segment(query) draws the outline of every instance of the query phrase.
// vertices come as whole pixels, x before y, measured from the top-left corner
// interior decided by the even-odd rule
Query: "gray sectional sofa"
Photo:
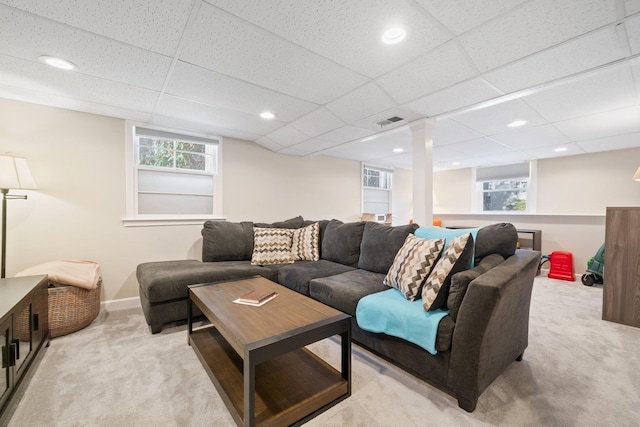
[[[254,227],[298,229],[316,222],[297,217],[283,222],[270,224],[247,222],[206,221],[202,230],[203,242],[202,262],[197,260],[162,261],[139,264],[137,274],[143,311],[152,333],[160,332],[164,323],[186,320],[188,285],[224,281],[260,275],[353,316],[353,340],[409,372],[456,397],[461,408],[472,412],[481,393],[513,360],[520,360],[528,343],[529,307],[533,282],[540,259],[540,252],[516,249],[517,233],[512,224],[495,224],[479,229],[474,243],[460,256],[466,260],[451,271],[446,280],[446,305],[450,311],[438,326],[435,355],[408,341],[381,333],[368,332],[359,327],[355,317],[357,303],[363,296],[390,289],[382,283],[396,255],[408,235],[419,227],[415,224],[391,227],[372,222],[343,223],[336,220],[319,220],[319,261],[297,261],[293,263],[261,266],[251,264]],[[473,258],[475,266],[471,269],[467,266]]]

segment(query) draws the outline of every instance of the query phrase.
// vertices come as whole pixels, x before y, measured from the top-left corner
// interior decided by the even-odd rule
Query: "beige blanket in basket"
[[[47,274],[50,280],[54,282],[75,286],[88,289],[96,289],[101,273],[99,264],[93,261],[71,260],[56,261],[40,264],[26,269],[16,274],[16,277],[23,276],[27,276],[43,274]]]

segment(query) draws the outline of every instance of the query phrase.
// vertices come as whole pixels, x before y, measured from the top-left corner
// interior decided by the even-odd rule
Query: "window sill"
[[[200,218],[176,218],[154,219],[144,218],[146,219],[134,218],[126,218],[122,220],[125,227],[137,227],[160,226],[172,226],[195,225],[203,225],[204,222],[209,220],[216,221],[223,221],[227,218],[217,217],[204,217]]]

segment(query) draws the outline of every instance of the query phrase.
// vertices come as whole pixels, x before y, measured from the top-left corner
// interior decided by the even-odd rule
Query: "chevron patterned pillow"
[[[291,251],[293,230],[289,229],[269,228],[264,228],[254,227],[254,247],[251,260],[251,265],[285,264],[294,262]]]
[[[423,306],[426,311],[434,310],[442,306],[446,305],[447,296],[451,280],[450,276],[455,273],[469,268],[471,251],[469,249],[465,254],[465,248],[473,246],[473,238],[470,233],[460,236],[451,238],[446,249],[429,275],[422,288],[421,295],[422,293]]]
[[[314,223],[305,227],[293,230],[291,251],[293,260],[296,261],[298,260],[319,261],[319,222]]]
[[[401,291],[407,300],[414,301],[420,294],[421,287],[424,280],[429,274],[442,250],[444,243],[444,239],[437,239],[429,240],[416,237],[410,233],[406,238],[404,244],[397,253],[391,266],[383,282],[387,286],[395,288]]]

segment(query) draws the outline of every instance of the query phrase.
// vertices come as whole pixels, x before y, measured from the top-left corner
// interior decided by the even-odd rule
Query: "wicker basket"
[[[103,280],[99,279],[96,289],[90,290],[73,286],[56,284],[54,285],[50,283],[48,290],[48,301],[49,305],[48,317],[50,336],[52,338],[68,334],[79,330],[87,326],[98,316],[100,309],[100,296],[102,281]]]

